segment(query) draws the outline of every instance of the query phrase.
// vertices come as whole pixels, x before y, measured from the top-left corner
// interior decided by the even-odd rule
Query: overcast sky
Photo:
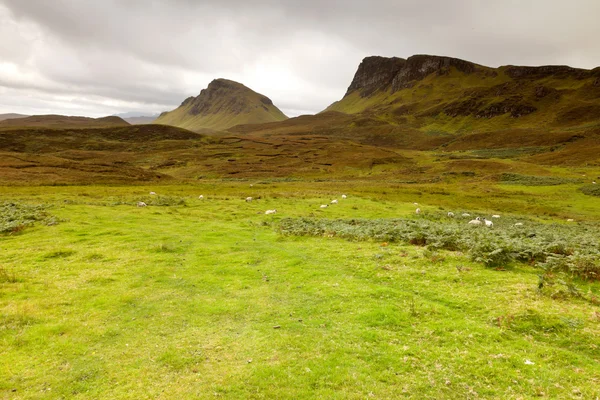
[[[142,111],[149,114],[175,108],[188,96],[197,95],[213,78],[226,78],[238,81],[270,98],[289,116],[318,112],[343,96],[362,58],[371,55],[407,57],[414,54],[431,54],[452,56],[491,66],[511,64],[527,65],[564,64],[584,68],[600,67],[600,0],[289,0],[0,0],[0,113],[15,112],[29,114],[57,113],[71,115],[100,116],[132,111]]]

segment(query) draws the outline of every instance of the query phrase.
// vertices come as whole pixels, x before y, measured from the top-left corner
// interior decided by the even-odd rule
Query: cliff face
[[[470,62],[454,58],[438,56],[416,55],[406,59],[394,57],[390,58],[375,56],[365,58],[360,64],[352,82],[349,87],[346,96],[355,91],[359,92],[361,97],[367,97],[378,91],[391,89],[392,92],[411,87],[415,81],[421,80],[430,74],[435,72],[440,75],[447,74],[451,67],[466,74],[474,73],[478,70],[477,65]]]
[[[197,97],[187,97],[178,108],[170,112],[162,113],[154,123],[160,124],[171,125],[193,130],[201,130],[205,129],[216,130],[224,130],[238,124],[247,124],[280,121],[287,118],[273,103],[268,97],[253,91],[240,83],[224,79],[216,79],[211,82],[206,89],[203,89]]]
[[[406,64],[406,60],[394,57],[392,58],[375,56],[365,58],[360,64],[352,82],[349,87],[346,94],[347,95],[357,90],[362,97],[367,97],[379,90],[384,90],[391,85],[396,75],[402,68]]]

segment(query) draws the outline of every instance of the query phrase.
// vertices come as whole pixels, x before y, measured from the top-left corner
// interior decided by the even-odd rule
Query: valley
[[[562,67],[487,67],[454,58],[420,55],[407,58],[368,57],[363,60],[345,96],[318,114],[288,118],[269,98],[236,82],[220,79],[151,123],[131,124],[119,117],[93,118],[44,115],[0,120],[0,369],[0,398],[21,399],[50,398],[326,398],[331,399],[598,398],[600,394],[600,229],[600,102],[599,71]]]

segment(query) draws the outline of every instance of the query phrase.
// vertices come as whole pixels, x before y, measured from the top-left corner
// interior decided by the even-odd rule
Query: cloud
[[[287,114],[317,112],[343,96],[361,59],[369,55],[406,57],[421,53],[453,56],[492,66],[511,64],[531,65],[564,64],[587,68],[600,65],[600,28],[595,19],[600,13],[600,3],[596,0],[573,0],[568,2],[553,0],[378,0],[369,2],[352,0],[259,1],[225,0],[216,1],[174,0],[85,1],[73,0],[0,0],[0,86],[4,88],[0,112],[25,111],[30,103],[30,114],[46,110],[57,113],[80,112],[94,116],[109,112],[141,111],[156,112],[174,108],[186,97],[197,94],[214,78],[222,77],[236,80],[269,97]]]

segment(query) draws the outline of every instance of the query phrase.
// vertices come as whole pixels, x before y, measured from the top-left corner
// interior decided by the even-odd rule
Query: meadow
[[[599,244],[600,201],[580,190],[581,184],[568,180],[543,185],[521,178],[490,184],[461,181],[433,185],[367,181],[249,180],[215,180],[192,185],[112,186],[5,186],[0,188],[4,231],[0,236],[0,398],[12,399],[297,398],[355,399],[362,398],[501,398],[505,399],[546,398],[596,399],[600,394],[600,286],[597,275],[582,274],[560,263],[577,254],[597,255]],[[487,240],[495,244],[511,240],[510,256],[492,264],[472,254]],[[465,219],[448,219],[447,211],[484,216],[500,214],[492,229],[468,226]],[[522,255],[523,246],[538,251],[528,259]],[[588,256],[588,266],[593,273],[598,260]],[[277,215],[264,215],[266,209],[278,209]],[[320,209],[336,197],[339,204]],[[137,201],[147,201],[148,207],[136,208]],[[414,202],[424,211],[416,216]],[[523,222],[522,231],[513,224]]]

